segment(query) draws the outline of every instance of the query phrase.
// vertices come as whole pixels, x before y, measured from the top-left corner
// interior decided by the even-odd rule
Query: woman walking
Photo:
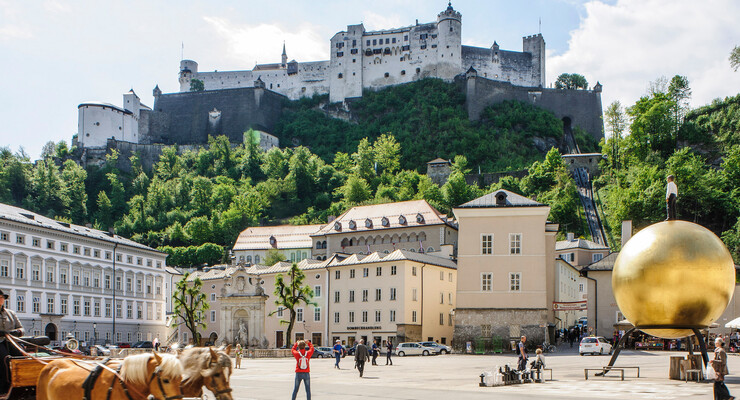
[[[728,374],[727,361],[727,355],[723,347],[724,343],[723,338],[719,337],[715,341],[715,351],[714,349],[715,356],[711,363],[712,366],[716,373],[716,376],[714,384],[714,400],[720,400],[735,399],[735,397],[731,396],[724,382],[724,377]]]

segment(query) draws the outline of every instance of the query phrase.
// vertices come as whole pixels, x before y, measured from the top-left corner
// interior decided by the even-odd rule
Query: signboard
[[[378,330],[382,329],[382,326],[350,326],[346,328],[349,331],[370,330]]]
[[[576,301],[574,302],[553,302],[553,311],[572,311],[587,310],[587,301]]]

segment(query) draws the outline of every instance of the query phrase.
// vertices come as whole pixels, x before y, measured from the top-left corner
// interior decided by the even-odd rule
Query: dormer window
[[[337,231],[341,231],[342,227],[341,223],[340,222],[336,222],[334,225],[334,229]]]
[[[365,221],[365,227],[368,228],[372,228],[373,226],[372,220],[368,218]]]
[[[399,224],[404,225],[406,225],[407,221],[405,217],[406,216],[401,215],[400,217],[399,215]]]
[[[383,217],[381,220],[381,222],[382,226],[387,227],[389,227],[389,221],[387,217]]]
[[[350,220],[349,224],[349,228],[352,229],[356,229],[356,224],[354,220]]]
[[[275,248],[277,247],[277,241],[275,237],[273,236],[272,235],[269,239],[269,242],[272,247]]]
[[[421,213],[418,213],[416,217],[416,222],[420,224],[423,224],[425,222],[424,219],[424,218]]]

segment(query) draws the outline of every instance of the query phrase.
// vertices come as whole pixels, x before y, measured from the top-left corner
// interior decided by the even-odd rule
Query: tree
[[[370,198],[371,192],[369,185],[364,179],[355,175],[351,175],[342,187],[337,190],[342,196],[345,201],[350,204],[358,204]]]
[[[373,146],[373,150],[377,164],[381,171],[391,173],[396,172],[400,167],[400,154],[401,146],[396,140],[394,136],[389,133],[380,136],[375,142]]]
[[[48,141],[42,146],[41,158],[44,159],[51,157],[53,157],[56,153],[56,145],[57,144],[52,141]]]
[[[674,103],[673,111],[674,117],[674,131],[677,137],[678,132],[689,109],[689,102],[692,92],[690,88],[688,78],[684,76],[676,75],[670,81],[667,93]]]
[[[286,259],[285,255],[277,249],[272,248],[267,251],[265,258],[263,261],[265,266],[271,266]]]
[[[97,222],[106,230],[111,227],[113,222],[112,215],[112,207],[111,202],[108,197],[105,191],[100,191],[98,195],[97,202]]]
[[[204,314],[211,307],[207,301],[206,294],[201,291],[202,285],[202,281],[198,278],[192,281],[192,286],[188,280],[189,273],[185,273],[182,279],[177,282],[173,295],[173,313],[179,317],[175,319],[175,326],[184,325],[191,333],[194,345],[200,346],[200,334],[197,328],[207,328]]]
[[[611,158],[612,169],[618,169],[619,156],[618,155],[619,141],[620,143],[627,121],[621,103],[618,101],[613,101],[607,108],[604,114],[606,121],[607,128],[608,128],[611,135],[608,141],[611,142],[612,151]]]
[[[736,73],[740,67],[740,46],[735,46],[731,52],[729,58],[731,66]]]
[[[204,91],[205,89],[204,83],[202,80],[196,79],[191,79],[190,86],[190,92],[195,92]]]
[[[292,331],[295,323],[296,315],[296,308],[302,304],[316,306],[318,304],[312,301],[314,293],[309,285],[304,285],[305,275],[302,270],[298,268],[297,264],[293,263],[288,274],[291,282],[285,282],[285,277],[281,274],[277,274],[274,293],[276,297],[275,303],[278,307],[278,309],[270,313],[270,317],[280,311],[286,310],[290,313],[288,321],[281,319],[280,324],[287,324],[286,337],[287,346],[290,347]]]
[[[588,89],[588,83],[585,77],[582,75],[574,73],[570,74],[566,73],[562,73],[557,79],[555,83],[555,89]]]

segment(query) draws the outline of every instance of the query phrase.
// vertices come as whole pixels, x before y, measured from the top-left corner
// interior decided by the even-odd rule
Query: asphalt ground
[[[311,373],[311,392],[314,399],[342,400],[365,399],[412,399],[435,400],[492,399],[712,399],[713,382],[687,382],[668,379],[669,357],[687,354],[683,352],[643,351],[622,351],[616,366],[640,366],[640,377],[632,370],[626,370],[623,382],[615,371],[604,377],[590,377],[584,380],[584,368],[598,368],[608,364],[609,356],[579,356],[576,349],[567,348],[546,356],[547,367],[553,369],[553,381],[498,387],[479,387],[481,372],[506,364],[516,366],[516,355],[469,355],[455,354],[435,356],[393,357],[393,366],[386,366],[384,357],[378,357],[378,366],[366,364],[364,377],[360,378],[351,356],[343,359],[339,370],[334,369],[334,359],[312,359],[310,363]],[[234,371],[231,380],[234,399],[290,399],[293,391],[295,359],[242,359],[242,368]],[[740,356],[730,354],[728,364],[730,375],[725,379],[731,394],[740,394]],[[301,386],[297,399],[306,399],[303,386]]]

